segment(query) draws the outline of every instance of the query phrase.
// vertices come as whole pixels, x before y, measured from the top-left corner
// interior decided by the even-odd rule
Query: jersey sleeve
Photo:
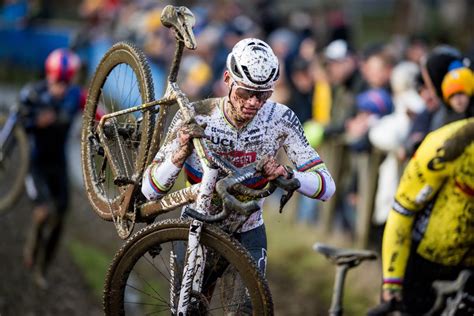
[[[169,130],[163,144],[150,165],[146,169],[143,176],[142,187],[142,192],[147,199],[152,200],[159,199],[169,191],[173,185],[181,169],[173,164],[171,159],[173,154],[178,148],[177,130],[183,123],[183,121],[179,110],[173,119],[173,120],[169,128]]]
[[[401,288],[410,251],[413,227],[415,219],[415,215],[422,210],[433,200],[445,181],[450,172],[451,166],[443,160],[443,153],[442,146],[446,137],[448,130],[442,129],[428,135],[416,152],[414,156],[410,161],[405,169],[395,196],[395,200],[389,214],[384,232],[382,248],[383,278],[384,288]]]
[[[26,130],[30,130],[35,127],[36,117],[37,114],[34,105],[37,101],[37,97],[38,93],[36,93],[34,84],[28,84],[21,89],[19,93],[18,100],[20,104],[24,111],[22,118],[22,123]]]
[[[309,144],[304,133],[301,123],[298,118],[292,110],[287,109],[283,114],[280,122],[284,129],[283,133],[285,137],[283,142],[283,146],[289,158],[296,168],[294,172],[295,176],[300,182],[301,186],[297,191],[306,196],[324,201],[330,198],[335,193],[335,184],[333,179],[326,166],[319,155]]]

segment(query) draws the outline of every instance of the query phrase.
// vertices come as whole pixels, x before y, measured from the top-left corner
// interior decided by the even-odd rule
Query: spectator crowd
[[[197,51],[186,52],[181,67],[179,81],[183,89],[192,100],[213,96],[222,96],[225,90],[222,78],[227,55],[236,42],[247,37],[258,37],[268,42],[280,60],[282,75],[270,100],[289,105],[303,123],[307,138],[325,160],[338,186],[337,194],[332,200],[323,204],[299,196],[297,221],[336,228],[354,238],[361,238],[369,226],[376,227],[384,225],[403,167],[427,133],[450,122],[472,116],[474,111],[473,98],[474,80],[468,59],[469,51],[462,52],[448,43],[435,42],[417,34],[386,38],[386,42],[370,43],[362,47],[356,47],[351,33],[352,29],[342,10],[338,8],[326,10],[324,15],[317,12],[297,10],[278,16],[272,8],[272,1],[256,0],[251,2],[227,1],[193,1],[187,5],[196,16],[195,33],[198,45]],[[89,79],[104,52],[114,43],[120,40],[132,41],[144,50],[149,59],[154,79],[156,96],[160,96],[165,88],[167,68],[173,56],[174,46],[173,35],[160,23],[160,14],[167,1],[82,0],[78,10],[81,26],[71,42],[71,47],[80,55]],[[455,57],[443,70],[435,69],[431,77],[439,82],[441,88],[434,92],[422,69],[428,55],[444,50]],[[28,12],[20,5],[29,1],[5,1],[3,16],[12,22],[15,12]]]

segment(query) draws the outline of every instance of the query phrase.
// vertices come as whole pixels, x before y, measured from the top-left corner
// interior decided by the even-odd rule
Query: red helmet
[[[68,83],[72,80],[79,69],[81,64],[80,59],[77,54],[67,49],[60,48],[53,51],[49,54],[45,62],[46,77],[50,81],[56,82],[60,81]]]

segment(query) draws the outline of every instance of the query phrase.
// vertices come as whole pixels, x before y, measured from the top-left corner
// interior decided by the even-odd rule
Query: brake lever
[[[278,187],[283,188],[286,192],[286,194],[282,195],[281,199],[280,200],[280,207],[279,212],[282,213],[284,207],[293,195],[294,191],[295,191],[300,187],[300,183],[298,179],[294,178],[290,179],[286,179],[281,176],[280,176],[270,182],[273,183]],[[261,173],[263,168],[263,164],[265,159],[261,159],[256,165],[255,170],[256,168],[256,171]]]
[[[300,183],[298,179],[294,178],[290,179],[286,179],[281,176],[278,177],[272,181],[275,185],[285,190],[286,194],[282,195],[281,199],[280,200],[280,206],[279,213],[282,213],[284,207],[293,195],[294,192],[300,187]]]

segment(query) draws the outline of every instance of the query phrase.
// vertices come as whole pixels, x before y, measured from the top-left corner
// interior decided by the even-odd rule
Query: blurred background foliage
[[[125,19],[133,14],[122,11],[121,19],[113,19],[108,14],[116,16],[118,8],[132,9],[137,8],[151,14],[154,5],[162,6],[168,3],[187,6],[196,10],[199,26],[201,15],[231,25],[235,16],[231,11],[235,9],[255,22],[251,27],[258,27],[262,34],[268,34],[280,27],[301,31],[310,30],[316,41],[315,54],[319,53],[332,39],[341,38],[349,40],[357,51],[368,45],[379,42],[389,42],[403,47],[411,37],[421,37],[431,46],[441,43],[449,43],[468,53],[474,52],[474,1],[466,0],[305,0],[178,1],[57,0],[5,0],[1,2],[0,21],[0,87],[3,95],[14,94],[18,87],[29,81],[38,79],[42,74],[42,61],[50,51],[60,46],[75,46],[82,35],[94,49],[93,56],[84,53],[87,66],[80,81],[86,86],[101,56],[114,41],[125,39],[134,41],[143,46],[151,57],[151,61],[162,67],[167,58],[152,56],[156,50],[160,50],[164,57],[169,57],[169,47],[158,41],[155,47],[146,46],[149,33],[161,31],[155,27],[157,15],[147,17],[155,20],[148,23],[144,29],[137,29],[137,25],[144,26],[135,19]],[[278,200],[272,199],[267,200],[265,212],[269,242],[269,255],[268,278],[273,292],[277,315],[324,315],[329,307],[335,266],[311,249],[314,242],[318,241],[349,248],[353,243],[350,237],[338,231],[328,234],[314,226],[295,222],[296,199],[294,197],[281,216],[276,212]],[[98,240],[96,231],[89,229],[89,218],[86,225],[75,225],[68,241],[68,248],[76,262],[84,270],[84,274],[97,298],[101,298],[103,280],[109,263],[120,242],[113,232],[113,225],[109,225],[109,231]],[[346,288],[345,302],[347,315],[361,315],[378,301],[381,275],[379,262],[365,263],[356,269],[349,272]],[[100,19],[104,19],[106,31],[114,30],[108,41],[98,41],[103,30],[94,28]],[[158,68],[154,75],[157,86],[156,93],[159,97],[163,69]],[[110,6],[97,13],[87,14],[85,7],[101,6],[105,3]],[[71,226],[86,215],[75,213],[70,220]],[[81,178],[77,156],[74,168],[76,178]],[[208,43],[198,37],[198,45],[205,48]],[[84,198],[79,179],[77,195]],[[248,20],[239,20],[237,27],[244,27]],[[370,246],[378,250],[376,242]],[[93,217],[92,209],[88,216]]]

